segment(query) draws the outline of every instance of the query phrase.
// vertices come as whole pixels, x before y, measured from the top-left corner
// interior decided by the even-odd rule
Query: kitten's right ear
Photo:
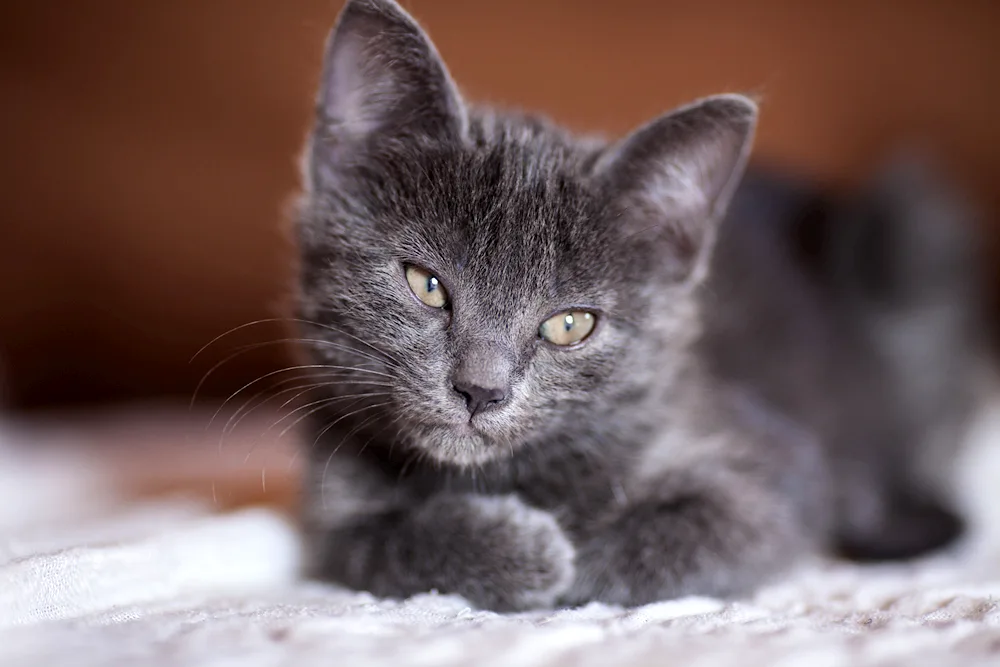
[[[672,264],[678,274],[697,282],[703,278],[711,254],[717,227],[743,174],[752,144],[757,120],[757,107],[753,101],[741,95],[719,95],[703,99],[662,116],[637,130],[606,153],[595,166],[595,171],[620,209],[623,236],[639,243],[665,243],[675,260]]]
[[[327,42],[317,106],[316,128],[312,148],[313,178],[321,177],[324,166],[343,157],[342,150],[359,146],[376,134],[392,138],[456,139],[464,135],[467,125],[467,114],[460,96],[445,66],[427,35],[410,15],[392,0],[348,0]]]

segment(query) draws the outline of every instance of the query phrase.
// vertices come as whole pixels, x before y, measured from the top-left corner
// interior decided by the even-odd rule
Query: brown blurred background
[[[322,0],[52,0],[45,2],[6,2],[0,10],[0,133],[0,348],[12,400],[20,408],[172,397],[187,399],[201,375],[246,336],[228,338],[194,363],[188,362],[198,348],[231,327],[274,314],[290,282],[290,249],[284,238],[284,208],[296,185],[296,155],[307,127],[323,41],[341,3]],[[1000,209],[1000,3],[990,0],[775,1],[559,0],[409,0],[405,5],[425,23],[469,98],[541,110],[576,128],[617,134],[670,107],[704,94],[736,89],[765,95],[757,156],[844,186],[865,176],[897,141],[926,138],[984,208],[991,244],[1000,233],[993,221]],[[208,392],[217,394],[284,361],[280,348],[269,348],[223,366]],[[279,329],[262,327],[252,337],[276,337]]]

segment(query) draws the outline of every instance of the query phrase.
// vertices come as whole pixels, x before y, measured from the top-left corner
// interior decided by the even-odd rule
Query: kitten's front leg
[[[688,595],[709,595],[726,596],[746,592],[790,564],[809,544],[794,508],[780,496],[735,473],[717,474],[700,479],[686,473],[673,473],[656,480],[649,489],[594,523],[578,543],[576,581],[562,602],[573,604],[594,600],[625,605],[636,605]]]
[[[393,510],[373,515],[360,515],[349,523],[325,532],[320,539],[316,576],[384,596],[406,596],[432,590],[461,595],[477,606],[495,610],[515,610],[549,606],[570,587],[574,577],[574,550],[554,519],[549,513],[529,507],[515,496],[492,497],[462,494],[441,494],[411,508]]]

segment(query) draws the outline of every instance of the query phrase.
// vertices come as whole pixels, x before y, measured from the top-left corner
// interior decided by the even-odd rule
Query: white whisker
[[[365,381],[331,381],[327,380],[308,384],[301,384],[274,392],[266,390],[259,392],[231,416],[223,430],[224,435],[228,429],[229,434],[233,433],[241,421],[251,413],[279,396],[292,392],[298,392],[278,406],[277,410],[282,410],[299,398],[312,390],[324,387],[355,385],[362,385],[368,387],[382,387],[389,388],[394,386],[388,383]],[[250,402],[267,393],[267,398],[248,409]],[[292,381],[298,381],[306,378],[296,378]],[[277,386],[288,382],[282,382],[275,385]]]
[[[297,419],[280,433],[276,440],[280,441],[291,429],[303,420],[327,406],[340,400],[353,400],[356,402],[360,399],[378,396],[384,396],[389,394],[382,392],[347,395],[323,399],[297,408],[288,414],[280,418],[259,434],[251,446],[243,462],[246,463],[253,452],[262,441],[264,436],[275,427],[294,413],[309,407],[319,405],[301,416]]]
[[[378,377],[384,377],[388,379],[393,379],[391,375],[376,372],[366,369],[325,364],[309,364],[303,365],[293,366],[275,370],[265,374],[247,383],[227,397],[215,412],[206,427],[206,432],[229,403],[238,395],[250,387],[257,383],[279,374],[296,370],[317,369],[345,370],[354,372],[358,371],[370,373]]]
[[[402,365],[401,361],[392,355],[376,347],[370,343],[350,333],[336,327],[307,319],[290,317],[292,318],[265,318],[246,323],[233,328],[217,336],[200,348],[190,360],[191,363],[210,346],[227,336],[252,326],[268,323],[291,323],[306,324],[319,327],[346,336],[367,347],[397,364]]]
[[[330,404],[340,399],[345,399],[352,398],[356,399],[374,397],[391,396],[390,392],[372,392],[374,393],[358,394],[328,398],[312,402],[298,408],[293,411],[274,424],[275,426],[286,418],[298,411],[313,406],[319,406],[296,419],[293,423],[286,427],[279,435],[279,439],[283,437],[292,428],[306,418]]]
[[[343,415],[322,429],[313,442],[311,447],[315,448],[322,436],[331,429],[338,423],[344,419],[369,409],[375,409],[390,404],[386,403],[377,404],[363,407]],[[343,440],[329,455],[325,464],[323,470],[320,480],[321,502],[324,508],[327,507],[325,499],[325,479],[328,472],[329,466],[333,458],[339,450],[343,443]]]

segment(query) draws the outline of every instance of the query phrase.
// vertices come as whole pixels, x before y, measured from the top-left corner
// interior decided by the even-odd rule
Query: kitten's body
[[[616,144],[577,139],[541,120],[467,108],[423,33],[393,2],[355,0],[347,6],[329,47],[300,223],[303,263],[300,310],[314,363],[338,375],[316,393],[305,515],[315,575],[384,595],[406,595],[432,589],[462,594],[478,605],[506,610],[595,599],[630,604],[687,594],[733,594],[750,589],[811,549],[854,539],[863,552],[879,526],[886,525],[881,447],[902,427],[886,356],[846,323],[835,270],[822,262],[815,267],[816,287],[784,246],[780,212],[763,213],[739,194],[713,257],[715,230],[742,172],[756,120],[753,104],[737,96],[713,98],[663,117]],[[569,308],[597,313],[594,333],[575,348],[558,349],[537,336],[540,321]],[[447,286],[451,309],[434,311],[415,300],[403,274],[409,264],[425,267]],[[490,410],[467,412],[458,377],[504,390]],[[942,537],[918,535],[918,547],[934,546]]]
[[[836,506],[833,546],[854,558],[904,558],[944,544],[957,535],[961,521],[949,512],[951,465],[973,412],[980,405],[981,373],[985,359],[985,328],[971,221],[951,191],[918,160],[895,161],[857,196],[833,198],[815,188],[760,172],[748,173],[721,229],[703,311],[705,332],[698,349],[718,377],[745,387],[820,438]]]

